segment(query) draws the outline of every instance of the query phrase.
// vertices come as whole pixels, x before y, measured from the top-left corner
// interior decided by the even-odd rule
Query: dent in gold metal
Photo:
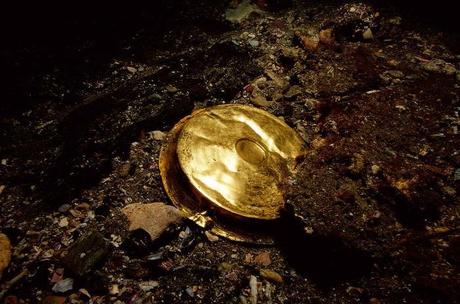
[[[284,182],[294,169],[297,159],[303,152],[303,141],[288,125],[276,117],[264,111],[252,107],[240,105],[222,105],[197,111],[181,120],[170,132],[160,154],[160,170],[165,189],[174,204],[201,227],[209,228],[215,233],[233,240],[261,243],[271,243],[269,232],[279,215],[279,211],[283,204]]]

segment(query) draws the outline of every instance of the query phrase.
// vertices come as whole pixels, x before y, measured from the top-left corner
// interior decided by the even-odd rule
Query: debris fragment
[[[68,291],[73,289],[73,284],[74,280],[71,278],[67,278],[55,283],[56,284],[52,287],[52,291],[56,292],[57,293],[64,293]]]
[[[217,242],[219,239],[220,238],[216,235],[208,231],[205,231],[205,234],[207,238],[210,242]]]
[[[254,262],[257,264],[261,265],[266,266],[270,265],[271,263],[270,253],[267,251],[265,251],[259,254],[254,258]]]
[[[257,12],[259,13],[263,11],[258,9],[256,5],[252,4],[251,1],[247,0],[242,0],[236,8],[231,8],[226,11],[225,15],[227,20],[234,23],[239,23],[250,16],[252,13]]]
[[[258,297],[258,293],[257,278],[251,274],[249,283],[250,289],[250,300],[251,304],[257,304]]]
[[[63,260],[65,265],[74,273],[79,276],[87,274],[95,268],[98,263],[99,263],[108,255],[110,246],[107,240],[97,231],[91,231],[78,239],[69,249],[67,254]]]
[[[281,275],[274,271],[269,269],[261,269],[260,272],[261,277],[262,277],[270,281],[277,283],[283,283],[283,279]]]
[[[454,65],[445,61],[441,59],[433,59],[431,60],[422,60],[422,61],[421,65],[424,70],[431,72],[448,75],[452,75],[456,74],[457,70]]]
[[[125,206],[122,211],[127,217],[129,221],[129,226],[128,230],[131,231],[139,229],[146,231],[150,236],[152,241],[158,239],[161,235],[170,225],[180,223],[182,219],[182,215],[180,214],[179,210],[172,206],[159,202],[149,203],[145,204],[141,203],[136,203]]]

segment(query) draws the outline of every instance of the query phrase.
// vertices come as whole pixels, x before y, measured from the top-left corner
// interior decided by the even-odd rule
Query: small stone
[[[90,272],[108,255],[110,247],[109,242],[105,240],[103,236],[98,231],[91,231],[78,239],[68,250],[67,254],[63,260],[64,264],[74,273],[79,276],[82,276]]]
[[[251,253],[247,253],[244,258],[244,263],[249,264],[253,263],[253,255]]]
[[[260,45],[259,41],[252,39],[247,42],[253,47],[256,48],[259,46],[259,43]]]
[[[67,227],[69,224],[68,218],[66,217],[64,217],[59,221],[58,226],[62,228],[65,227]]]
[[[381,170],[380,166],[379,166],[375,164],[371,166],[371,168],[372,174],[377,175]]]
[[[289,88],[289,89],[285,94],[284,96],[287,98],[291,98],[301,94],[303,91],[301,87],[297,85],[294,85]]]
[[[457,168],[454,173],[454,181],[460,180],[460,168]]]
[[[319,39],[322,44],[327,45],[332,45],[334,42],[333,34],[333,30],[329,28],[330,29],[325,29],[320,31],[319,35]]]
[[[165,139],[166,135],[166,133],[158,130],[153,131],[152,133],[154,140],[156,140],[161,141]]]
[[[134,67],[129,66],[126,68],[128,72],[133,73],[133,74],[137,72],[137,69]]]
[[[251,274],[249,282],[250,290],[250,300],[251,304],[257,304],[258,293],[257,278]]]
[[[319,41],[319,37],[315,35],[306,35],[298,34],[298,36],[303,46],[307,49],[311,51],[315,51],[318,49]]]
[[[171,93],[175,93],[179,91],[178,90],[175,86],[171,85],[167,85],[166,88],[167,92]]]
[[[226,262],[222,262],[224,263],[219,264],[217,268],[219,272],[224,273],[222,272],[226,272],[232,269],[233,267],[234,269],[234,265],[231,264]]]
[[[65,213],[70,210],[71,206],[70,204],[64,204],[62,205],[58,208],[59,213],[60,212],[61,213]]]
[[[178,209],[172,206],[159,202],[148,203],[147,204],[139,203],[130,204],[124,207],[122,211],[127,217],[129,221],[129,226],[128,230],[131,231],[141,229],[147,232],[150,236],[152,241],[158,239],[165,230],[171,225],[180,223],[183,217]]]
[[[186,288],[186,292],[190,297],[194,297],[194,292],[192,287],[188,287]]]
[[[205,231],[205,234],[207,238],[210,242],[217,242],[219,239],[220,238],[216,235],[208,231]]]
[[[152,281],[154,280],[150,281],[141,282],[139,285],[139,286],[142,290],[146,292],[151,290],[159,286],[159,282],[157,281]]]
[[[58,282],[52,287],[52,291],[58,293],[64,293],[73,289],[73,284],[74,280],[71,278],[67,278]]]
[[[271,263],[270,253],[266,251],[259,254],[254,258],[254,262],[257,264],[261,265],[266,266],[270,265]]]
[[[424,70],[431,72],[443,74],[448,75],[453,75],[457,73],[457,71],[454,65],[445,61],[441,59],[434,59],[432,60],[424,61],[423,60],[421,65]]]
[[[442,189],[444,193],[445,193],[450,196],[455,197],[456,195],[456,190],[453,188],[449,186],[444,186]]]
[[[244,0],[239,3],[239,5],[234,8],[231,8],[226,11],[225,16],[228,21],[235,23],[239,23],[243,21],[244,19],[248,18],[251,13],[256,12],[260,12],[260,11],[255,4],[254,6],[249,0]]]
[[[372,40],[374,38],[373,35],[372,30],[369,28],[368,28],[363,32],[362,36],[363,34],[363,39],[366,40]]]
[[[4,185],[0,185],[0,193],[1,195],[6,187]]]
[[[261,277],[265,278],[266,280],[278,283],[283,283],[283,279],[281,275],[274,271],[269,269],[261,269],[260,272]]]
[[[252,95],[251,96],[250,100],[256,105],[263,107],[268,107],[272,105],[272,102],[268,101],[260,92],[256,92],[256,90],[254,90]]]
[[[9,238],[4,234],[0,233],[0,279],[1,279],[3,271],[8,267],[11,260],[12,252],[12,247]]]
[[[115,295],[119,294],[119,286],[116,284],[114,284],[110,286],[109,290],[109,294],[111,295]]]
[[[6,166],[7,164],[7,159],[2,159],[1,162],[2,165]]]

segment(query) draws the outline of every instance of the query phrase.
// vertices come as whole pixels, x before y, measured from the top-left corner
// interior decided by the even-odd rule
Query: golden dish
[[[234,240],[267,243],[269,227],[279,216],[279,211],[284,204],[284,183],[295,168],[297,158],[303,154],[303,140],[283,121],[265,111],[248,106],[232,104],[217,106],[197,111],[181,120],[171,131],[160,153],[160,169],[165,189],[172,202],[190,218],[203,227],[210,226],[214,233]]]

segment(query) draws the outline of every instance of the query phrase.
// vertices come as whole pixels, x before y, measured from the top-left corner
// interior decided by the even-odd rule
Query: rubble
[[[142,229],[148,233],[153,241],[159,238],[169,225],[181,223],[182,219],[182,216],[176,208],[157,201],[156,203],[145,203],[147,204],[139,203],[131,204],[124,207],[122,211],[127,217],[129,221],[129,231],[133,231],[137,229]]]
[[[97,265],[103,261],[109,254],[110,245],[99,232],[91,231],[81,237],[68,249],[67,253],[63,259],[65,266],[78,276],[83,276],[93,271]]]

